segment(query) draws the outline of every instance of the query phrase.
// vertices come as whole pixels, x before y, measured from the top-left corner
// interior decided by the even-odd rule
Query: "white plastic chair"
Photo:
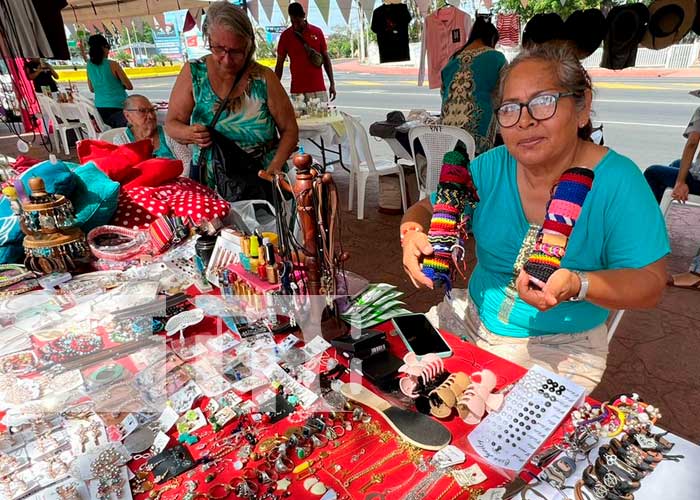
[[[407,209],[405,178],[402,167],[391,160],[382,159],[375,161],[370,150],[368,134],[366,130],[359,120],[346,113],[342,112],[350,149],[352,166],[350,175],[349,198],[348,209],[352,211],[355,185],[357,182],[357,218],[360,220],[364,218],[365,191],[367,179],[371,177],[376,177],[393,174],[397,174],[399,178],[403,211]]]
[[[464,143],[470,160],[474,160],[475,150],[475,142],[472,136],[463,129],[456,127],[437,125],[439,126],[418,126],[409,130],[409,140],[414,164],[416,168],[416,176],[421,199],[437,189],[444,156],[447,152],[452,151],[459,142]],[[421,177],[416,160],[415,143],[416,139],[421,143],[427,163],[427,169],[424,182],[421,182]]]
[[[77,105],[83,121],[88,132],[88,136],[92,139],[97,139],[101,133],[108,131],[111,127],[105,124],[95,106],[91,103],[85,100],[80,99],[75,101]]]
[[[612,311],[607,321],[608,330],[607,337],[607,343],[609,344],[615,332],[618,327],[623,315],[625,312],[625,310],[617,310],[613,312]]]
[[[109,142],[115,144],[125,144],[129,142],[129,140],[125,132],[127,127],[119,127],[110,129],[103,132],[98,136],[98,139],[104,141]]]
[[[67,130],[74,130],[77,134],[81,133],[81,129],[87,130],[87,126],[81,122],[70,122],[61,114],[60,109],[52,99],[42,94],[37,94],[37,101],[44,116],[49,122],[53,124],[53,133],[51,137],[52,145],[58,150],[60,145],[58,141],[58,135],[62,143],[65,154],[69,156],[70,152],[67,137]]]
[[[673,201],[672,194],[673,190],[671,188],[667,188],[664,192],[662,199],[660,203],[660,208],[665,219],[670,208]],[[700,195],[695,195],[689,194],[688,200],[685,204],[689,206],[693,206],[700,207]]]

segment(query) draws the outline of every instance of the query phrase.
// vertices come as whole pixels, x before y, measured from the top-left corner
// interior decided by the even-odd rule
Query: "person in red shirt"
[[[280,37],[277,50],[277,61],[275,71],[276,75],[281,79],[283,74],[285,58],[290,57],[291,89],[292,99],[296,98],[299,94],[303,94],[305,101],[311,98],[319,98],[325,102],[329,101],[321,68],[325,68],[329,82],[328,92],[331,101],[335,99],[336,95],[331,61],[327,51],[326,40],[321,29],[308,23],[306,19],[306,14],[302,5],[296,2],[289,5],[288,12],[292,26],[285,30]]]

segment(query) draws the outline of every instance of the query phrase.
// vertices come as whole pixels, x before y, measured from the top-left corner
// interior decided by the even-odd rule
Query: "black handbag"
[[[259,199],[272,200],[272,187],[270,183],[258,177],[258,172],[265,169],[261,158],[254,156],[244,150],[233,140],[225,136],[214,128],[223,111],[228,105],[231,95],[247,68],[243,68],[236,78],[227,96],[219,107],[208,127],[211,137],[212,143],[207,149],[211,151],[211,168],[217,193],[225,200],[231,202],[250,199]],[[199,177],[206,167],[207,157],[205,150],[202,150],[191,176],[195,181],[200,181]]]

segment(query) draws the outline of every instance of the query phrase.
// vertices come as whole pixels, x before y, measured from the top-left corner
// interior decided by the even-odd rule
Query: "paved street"
[[[631,157],[642,169],[654,162],[666,163],[680,156],[684,141],[681,135],[695,108],[700,105],[700,99],[687,95],[689,91],[700,87],[700,82],[671,78],[627,80],[600,79],[595,80],[594,123],[603,123],[606,143],[620,152]],[[338,72],[336,76],[338,97],[336,103],[339,108],[359,117],[366,126],[375,121],[383,119],[387,112],[397,109],[405,112],[413,108],[439,111],[440,105],[439,91],[418,87],[411,77]],[[156,100],[168,100],[174,77],[134,80],[135,92],[142,93]],[[381,142],[371,141],[375,154],[388,155],[390,150]],[[290,83],[286,77],[284,84],[287,89]]]

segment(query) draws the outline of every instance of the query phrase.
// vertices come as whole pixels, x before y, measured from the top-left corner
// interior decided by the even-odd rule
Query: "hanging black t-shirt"
[[[57,92],[58,88],[56,83],[51,73],[47,71],[42,71],[33,81],[34,88],[37,93],[41,93],[44,86],[49,87],[52,92]],[[26,63],[27,71],[28,73],[32,73],[38,69],[40,65],[40,61],[30,61]]]
[[[412,18],[406,5],[402,3],[398,4],[386,4],[382,5],[375,10],[373,14],[371,28],[376,35],[379,49],[380,59],[380,63],[397,62],[410,60],[410,56],[408,34],[408,26]]]

